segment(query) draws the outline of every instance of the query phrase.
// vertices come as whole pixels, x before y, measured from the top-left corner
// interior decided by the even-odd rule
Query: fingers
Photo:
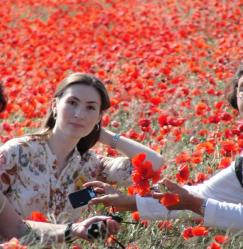
[[[167,178],[165,178],[160,182],[164,185],[165,185],[168,190],[172,192],[181,189],[181,187],[177,184],[171,181]]]
[[[159,200],[163,197],[164,193],[162,193],[154,192],[152,195],[153,198],[158,199],[159,199]]]
[[[95,187],[93,188],[96,193],[99,194],[104,194],[105,193],[105,189],[103,189],[105,188]]]
[[[97,215],[99,216],[95,216],[87,219],[87,221],[88,219],[90,224],[101,221],[104,221],[111,218],[109,216],[101,215]]]
[[[167,187],[168,187],[168,188],[173,186],[173,182],[168,179],[169,178],[166,178],[162,179],[161,183]]]
[[[102,196],[94,198],[93,199],[89,201],[89,205],[93,205],[101,203],[105,205],[106,206],[112,206],[112,202],[110,197],[107,195],[106,196]]]
[[[111,219],[107,219],[106,221],[108,232],[109,235],[118,233],[120,226],[120,224],[119,223],[115,221],[110,218]]]
[[[101,216],[97,216],[91,217],[81,222],[83,226],[87,228],[88,227],[94,223],[96,223],[102,221],[106,221],[106,220],[111,218],[109,216],[105,216],[99,215]]]
[[[100,227],[100,229],[101,237],[104,238],[109,235],[114,234],[116,234],[119,230],[120,226],[119,223],[112,219],[111,217],[107,216],[96,216],[88,219],[83,222],[82,223],[86,232],[85,233],[82,237],[90,241],[92,241],[89,239],[93,239],[87,233],[87,229],[91,227],[94,223],[99,224],[98,227]],[[94,238],[96,238],[95,236]]]
[[[85,187],[95,187],[104,189],[105,187],[110,186],[109,184],[99,181],[93,181],[85,183],[82,185]]]

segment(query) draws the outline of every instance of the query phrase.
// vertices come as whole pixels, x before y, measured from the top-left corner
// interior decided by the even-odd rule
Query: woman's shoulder
[[[35,136],[29,135],[24,135],[26,136],[18,137],[14,138],[9,140],[1,146],[1,149],[8,148],[22,147],[27,147],[31,146],[31,147],[35,145],[35,144],[39,144],[41,143],[43,139],[39,138]]]

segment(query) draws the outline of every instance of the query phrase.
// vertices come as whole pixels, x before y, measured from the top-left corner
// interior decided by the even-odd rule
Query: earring
[[[100,129],[100,125],[98,124],[96,124],[96,130],[98,131]]]

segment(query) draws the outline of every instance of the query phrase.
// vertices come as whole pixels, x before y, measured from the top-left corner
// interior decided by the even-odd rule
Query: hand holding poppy
[[[185,189],[177,184],[165,178],[159,183],[165,186],[169,191],[170,192],[162,193],[156,193],[158,192],[153,193],[153,197],[160,200],[160,203],[164,205],[167,209],[172,210],[190,210],[199,214],[201,214],[201,206],[203,202],[203,199],[199,197],[193,195]]]

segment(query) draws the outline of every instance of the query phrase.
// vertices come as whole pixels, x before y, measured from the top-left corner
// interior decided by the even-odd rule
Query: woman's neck
[[[50,148],[52,152],[56,156],[58,161],[63,162],[67,160],[70,155],[70,154],[74,149],[76,146],[78,142],[78,140],[76,139],[67,138],[67,137],[56,133],[52,133],[49,137],[47,141]]]

